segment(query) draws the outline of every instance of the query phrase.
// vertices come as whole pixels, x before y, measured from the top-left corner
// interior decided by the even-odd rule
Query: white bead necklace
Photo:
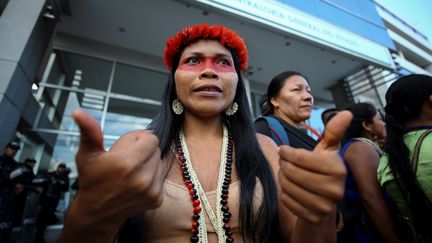
[[[377,151],[380,156],[382,156],[383,152],[383,151],[376,143],[369,139],[364,137],[355,137],[357,138],[353,138],[353,140],[361,141],[366,143],[372,146]]]
[[[223,138],[221,155],[217,186],[216,195],[216,215],[214,212],[210,205],[210,204],[194,170],[192,165],[183,130],[180,130],[179,138],[183,149],[185,161],[190,173],[191,181],[196,187],[197,193],[204,205],[203,206],[213,226],[218,237],[218,242],[222,243],[226,242],[226,238],[225,231],[223,228],[224,223],[223,220],[223,213],[221,209],[222,206],[219,199],[221,198],[222,192],[222,187],[224,179],[225,171],[225,164],[227,163],[227,159],[226,154],[227,154],[228,138],[228,132],[227,128],[223,125]],[[207,234],[207,229],[205,219],[205,214],[203,210],[200,212],[199,225],[199,242],[204,243],[208,243]]]

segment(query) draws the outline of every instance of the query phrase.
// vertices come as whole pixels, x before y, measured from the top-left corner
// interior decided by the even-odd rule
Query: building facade
[[[391,54],[395,65],[395,69],[385,69],[372,65],[366,66],[362,69],[347,77],[343,81],[347,95],[354,102],[366,101],[375,104],[378,108],[383,108],[385,104],[385,93],[390,84],[402,75],[417,73],[420,74],[432,75],[432,43],[422,33],[392,12],[386,8],[380,0],[375,0],[376,8],[379,15],[383,21],[389,36],[394,44],[393,48],[389,48]]]
[[[357,95],[351,82],[361,72],[370,68],[393,74],[404,65],[396,55],[409,62],[415,53],[407,52],[389,30],[389,24],[373,0],[338,1],[334,0],[311,0],[305,1],[283,0],[174,0],[126,1],[104,0],[89,1],[79,0],[0,0],[0,144],[2,148],[11,140],[18,140],[23,148],[16,158],[21,161],[30,156],[37,160],[36,171],[52,170],[59,162],[65,162],[72,169],[71,178],[77,177],[74,159],[79,139],[78,129],[71,119],[71,111],[80,107],[89,112],[100,122],[104,135],[106,150],[121,135],[129,130],[145,128],[160,109],[161,94],[167,81],[168,73],[163,63],[162,53],[166,40],[184,26],[202,23],[225,25],[235,30],[245,39],[250,52],[249,69],[244,73],[252,110],[255,116],[260,115],[258,103],[272,77],[285,70],[294,70],[302,73],[309,79],[316,106],[310,123],[318,130],[322,130],[319,115],[322,109],[331,106],[343,107],[360,97],[377,99],[366,95],[371,89]],[[429,45],[429,56],[415,56],[414,60],[431,58]]]

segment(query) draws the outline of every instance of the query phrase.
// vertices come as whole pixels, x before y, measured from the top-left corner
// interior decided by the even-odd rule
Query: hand
[[[81,135],[79,149],[76,156],[76,160],[80,181],[80,191],[74,205],[74,210],[86,215],[93,217],[95,221],[106,221],[115,222],[119,224],[128,217],[139,212],[158,207],[162,201],[162,169],[157,137],[148,131],[135,131],[127,134],[118,139],[108,152],[103,149],[103,136],[98,122],[85,112],[81,110],[76,110],[71,114],[79,127]]]
[[[43,187],[36,187],[36,190],[40,195],[43,191]]]
[[[24,190],[24,185],[19,183],[17,184],[15,184],[15,193],[18,194],[22,193]]]
[[[327,124],[324,137],[312,152],[302,149],[295,149],[288,146],[280,146],[280,163],[279,180],[282,191],[281,196],[281,201],[289,210],[300,218],[313,223],[320,223],[322,218],[334,212],[336,203],[342,198],[344,191],[346,169],[341,158],[338,153],[340,148],[340,142],[352,119],[352,114],[347,111],[341,111]]]

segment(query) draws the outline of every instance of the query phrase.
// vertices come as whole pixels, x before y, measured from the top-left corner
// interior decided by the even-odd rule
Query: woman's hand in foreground
[[[279,180],[282,191],[280,196],[282,204],[285,206],[300,219],[304,220],[311,223],[320,223],[323,218],[334,213],[336,203],[343,197],[346,172],[346,169],[341,158],[338,153],[340,146],[340,141],[352,118],[352,114],[346,110],[336,115],[328,124],[326,128],[324,137],[312,152],[302,149],[295,149],[288,146],[281,146],[279,151],[280,157],[280,163]]]
[[[75,159],[78,169],[80,190],[77,198],[70,208],[62,237],[62,242],[81,239],[79,235],[86,231],[91,232],[98,232],[102,239],[110,240],[114,238],[117,228],[126,218],[134,214],[158,207],[162,202],[162,186],[163,180],[160,153],[157,137],[148,131],[135,131],[127,134],[118,139],[108,152],[103,149],[103,135],[97,121],[84,111],[76,110],[72,115],[79,127],[81,135],[79,149]]]

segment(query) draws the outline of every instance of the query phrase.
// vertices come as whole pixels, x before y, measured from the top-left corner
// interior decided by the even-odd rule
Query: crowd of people
[[[1,195],[0,200],[0,242],[30,242],[43,243],[45,230],[48,224],[54,224],[58,223],[58,219],[55,213],[60,199],[63,193],[69,190],[69,180],[68,175],[69,170],[64,163],[60,163],[55,171],[43,173],[35,175],[33,168],[37,161],[31,158],[27,158],[24,162],[19,163],[13,159],[20,147],[17,142],[12,142],[7,144],[2,155],[0,155],[0,190]],[[21,228],[19,232],[15,237],[11,236],[13,227]]]
[[[337,242],[432,242],[429,220],[432,215],[432,154],[431,143],[432,139],[429,135],[432,131],[432,77],[425,75],[408,75],[400,78],[389,87],[386,96],[385,119],[372,104],[366,103],[353,104],[343,109],[351,112],[353,117],[341,140],[341,148],[339,153],[344,162],[347,172],[345,183],[344,195],[338,203],[337,207],[343,226],[336,229]],[[313,100],[307,80],[299,73],[288,71],[275,76],[268,86],[268,92],[260,102],[263,116],[255,120],[256,131],[274,139],[277,144],[283,144],[306,149],[313,149],[307,141],[312,140],[302,128],[302,122],[310,118]],[[335,108],[328,108],[322,114],[322,120],[325,125],[341,111]],[[288,137],[287,142],[282,143],[284,132]],[[281,124],[283,129],[274,124],[273,119]],[[299,138],[303,138],[301,144],[299,144]]]
[[[248,52],[245,42],[236,32],[223,26],[202,24],[185,28],[168,40],[164,53],[164,58],[169,74],[160,112],[146,130],[131,131],[118,139],[107,152],[103,145],[103,135],[98,122],[83,110],[75,110],[72,115],[80,130],[80,144],[76,157],[79,178],[79,192],[69,210],[59,242],[289,242],[336,242],[340,243],[411,242],[432,242],[432,233],[429,222],[432,217],[432,78],[426,75],[407,75],[396,80],[387,91],[384,116],[370,103],[356,103],[342,109],[329,108],[321,116],[326,130],[316,140],[308,135],[306,131],[316,132],[307,126],[306,122],[311,116],[314,100],[308,80],[302,73],[288,70],[277,75],[270,81],[267,92],[261,102],[262,116],[254,121],[251,115],[244,82],[241,73],[248,67]],[[56,205],[59,198],[46,195],[43,201],[48,205]],[[46,225],[47,216],[53,207],[41,209],[42,225]],[[31,166],[35,161],[27,161],[25,166]],[[68,182],[59,187],[66,190]],[[15,183],[13,193],[18,190]]]

